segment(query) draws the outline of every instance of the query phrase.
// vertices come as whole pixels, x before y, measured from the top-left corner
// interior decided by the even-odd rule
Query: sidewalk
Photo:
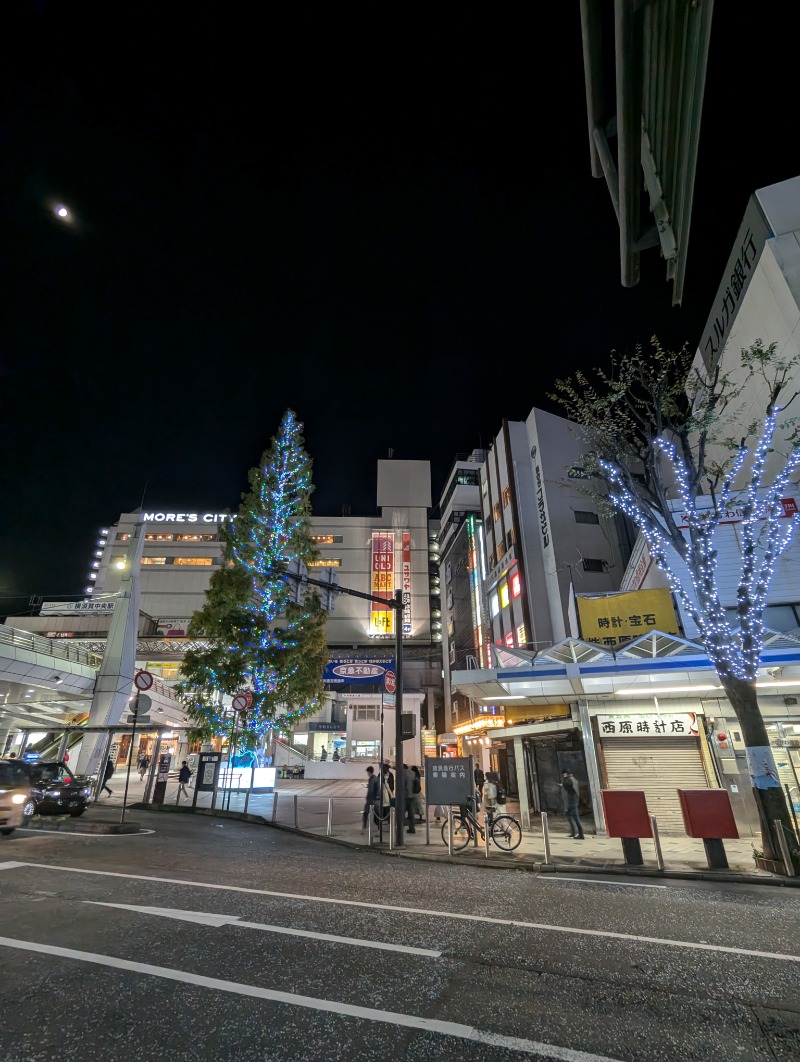
[[[361,848],[367,846],[368,834],[360,827],[365,791],[361,783],[345,781],[281,781],[275,794],[251,794],[247,802],[247,814],[312,837],[325,838]],[[551,865],[544,864],[544,846],[540,820],[536,818],[530,831],[524,831],[518,850],[509,854],[491,843],[488,859],[483,841],[453,854],[452,861],[477,865],[536,870],[567,870],[610,873],[659,874],[653,841],[642,839],[643,867],[625,865],[621,840],[587,834],[583,841],[569,839],[565,817],[554,817],[550,822]],[[726,880],[743,880],[766,883],[799,883],[800,879],[786,879],[756,868],[752,855],[757,838],[724,841],[729,867],[726,872],[708,869],[703,842],[688,837],[667,835],[660,837],[666,876]],[[404,833],[403,849],[395,849],[394,856],[451,862],[441,823],[436,821],[431,807],[429,841],[427,845],[425,823],[417,824],[415,834]],[[218,798],[216,812],[244,813],[245,795],[234,793]],[[380,842],[377,831],[373,831],[372,847],[388,853],[388,829]],[[198,794],[198,809],[210,810],[210,795]],[[166,808],[175,806],[175,785],[169,784]],[[508,812],[517,815],[518,805],[509,800]],[[192,790],[189,801],[181,800],[179,806],[191,806]],[[331,829],[328,833],[329,809],[331,814]]]

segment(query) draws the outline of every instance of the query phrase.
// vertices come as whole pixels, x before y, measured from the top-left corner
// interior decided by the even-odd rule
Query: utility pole
[[[402,590],[396,590],[394,599],[382,598],[342,586],[337,583],[320,581],[309,577],[305,574],[286,572],[286,576],[299,582],[318,587],[330,592],[344,594],[380,604],[385,609],[389,608],[394,610],[396,655],[395,736],[396,765],[395,784],[395,846],[404,846],[403,822],[405,813],[405,792],[403,782],[403,747],[402,724],[403,694],[403,645],[402,641],[403,599]]]

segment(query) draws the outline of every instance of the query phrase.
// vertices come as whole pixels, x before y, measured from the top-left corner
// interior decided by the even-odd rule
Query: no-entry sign
[[[385,674],[385,688],[387,693],[394,693],[396,690],[396,676],[395,672],[391,670],[387,670]]]
[[[249,707],[250,703],[248,699],[248,695],[245,693],[237,693],[232,700],[232,706],[235,711],[239,712],[243,712]]]
[[[150,689],[152,687],[154,679],[152,674],[147,671],[138,671],[135,676],[134,683],[138,690],[143,691]]]

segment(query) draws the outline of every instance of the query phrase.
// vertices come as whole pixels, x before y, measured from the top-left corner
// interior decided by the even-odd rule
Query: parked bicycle
[[[490,807],[486,813],[489,832],[491,839],[497,846],[505,851],[513,851],[521,844],[522,834],[522,826],[516,818],[508,814],[495,815]],[[466,806],[453,814],[453,850],[460,850],[467,846],[478,834],[485,842],[486,834],[471,806]],[[446,845],[449,840],[449,818],[445,818],[441,833]]]

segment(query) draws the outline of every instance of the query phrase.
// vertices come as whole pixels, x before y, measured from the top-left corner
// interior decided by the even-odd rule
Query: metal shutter
[[[660,832],[684,835],[685,831],[677,792],[677,788],[696,789],[708,788],[708,782],[701,757],[697,738],[646,738],[605,738],[602,742],[609,788],[639,790],[645,792],[649,813],[656,816]]]

